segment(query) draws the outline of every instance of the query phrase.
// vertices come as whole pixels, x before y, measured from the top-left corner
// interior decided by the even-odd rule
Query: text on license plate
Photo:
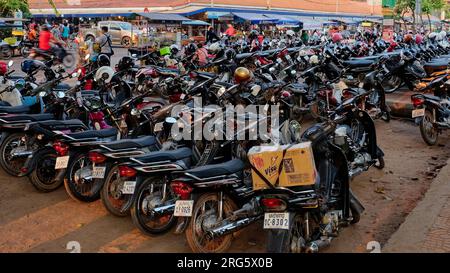
[[[192,213],[194,201],[192,200],[177,200],[175,204],[175,207],[174,216],[181,217],[188,217],[192,216]]]
[[[136,181],[125,181],[122,188],[122,194],[134,194],[136,183]]]
[[[92,178],[95,178],[100,179],[104,178],[106,169],[106,167],[102,167],[94,166],[93,169],[92,174]]]
[[[423,108],[421,109],[416,109],[412,111],[412,118],[421,117],[425,115],[425,109]]]
[[[264,224],[263,228],[266,229],[289,229],[289,213],[287,212],[285,213],[265,213],[264,218]]]
[[[63,156],[61,157],[57,157],[56,160],[55,169],[63,169],[67,168],[70,156]]]

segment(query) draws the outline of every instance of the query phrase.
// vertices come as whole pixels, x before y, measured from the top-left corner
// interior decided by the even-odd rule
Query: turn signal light
[[[134,169],[130,167],[126,166],[119,166],[118,169],[119,169],[119,173],[120,177],[126,177],[130,178],[131,177],[135,177],[137,173],[138,172]]]

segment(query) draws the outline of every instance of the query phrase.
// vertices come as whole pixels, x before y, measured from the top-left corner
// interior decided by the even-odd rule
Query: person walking
[[[212,26],[210,26],[207,31],[206,36],[206,43],[209,44],[213,43],[220,40],[216,33],[215,34],[214,30]]]
[[[112,48],[112,43],[110,34],[108,32],[108,27],[106,26],[102,26],[101,29],[102,34],[95,40],[96,44],[98,44],[100,54],[104,54],[110,57],[115,54]]]

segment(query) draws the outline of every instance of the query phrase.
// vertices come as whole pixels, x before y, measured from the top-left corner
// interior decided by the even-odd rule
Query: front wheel
[[[191,219],[185,233],[188,244],[194,253],[222,253],[229,249],[233,238],[233,234],[230,234],[211,239],[206,236],[207,230],[212,228],[220,221],[218,207],[219,209],[219,199],[217,193],[207,193],[201,195],[196,201],[193,210]],[[231,216],[232,212],[236,210],[236,205],[231,199],[224,197],[223,202],[223,211],[222,216],[224,219]]]
[[[432,146],[437,144],[438,138],[438,129],[434,126],[433,121],[434,120],[432,112],[428,110],[426,110],[424,115],[420,124],[420,131],[423,139],[428,145]]]
[[[136,198],[131,209],[131,215],[133,222],[144,234],[151,235],[161,234],[171,229],[176,223],[176,217],[171,213],[156,216],[151,214],[151,210],[166,203],[168,201],[173,201],[174,197],[167,184],[164,176],[160,177],[151,177],[145,180],[139,187],[136,193]]]
[[[127,48],[131,46],[131,38],[129,37],[123,37],[121,41],[121,45]]]
[[[29,48],[25,46],[21,48],[20,51],[21,54],[23,58],[28,58],[28,57],[30,53],[30,48]]]

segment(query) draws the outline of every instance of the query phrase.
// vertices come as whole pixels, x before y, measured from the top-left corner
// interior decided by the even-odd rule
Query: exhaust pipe
[[[153,216],[161,216],[167,214],[173,214],[175,209],[175,203],[170,204],[166,205],[156,207],[150,211],[150,214]]]
[[[24,151],[20,152],[13,152],[12,155],[13,159],[15,157],[27,157],[33,154],[33,151]]]
[[[305,251],[307,253],[317,253],[322,249],[327,247],[330,246],[331,242],[331,238],[325,238],[327,239],[322,239],[316,240],[308,244]]]
[[[241,229],[262,218],[262,214],[257,216],[244,218],[239,220],[235,222],[229,223],[211,230],[207,231],[206,235],[208,239],[212,239],[232,233],[236,232],[237,230]]]

